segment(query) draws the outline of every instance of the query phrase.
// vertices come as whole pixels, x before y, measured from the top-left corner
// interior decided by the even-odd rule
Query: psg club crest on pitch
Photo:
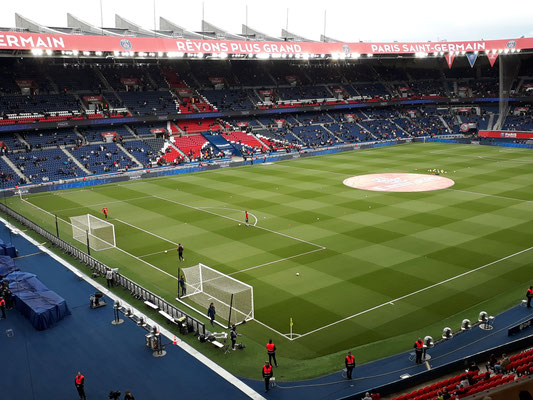
[[[124,38],[120,42],[121,47],[125,50],[131,50],[132,46],[132,44],[129,40]]]
[[[511,40],[507,42],[506,47],[510,49],[515,48],[516,46],[516,41],[512,40]]]

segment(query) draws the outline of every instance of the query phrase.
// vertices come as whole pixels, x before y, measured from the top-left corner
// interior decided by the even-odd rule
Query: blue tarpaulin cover
[[[3,277],[10,274],[11,273],[20,270],[15,265],[14,261],[11,257],[7,256],[0,256],[0,277]]]
[[[22,272],[13,272],[6,277],[15,300],[15,305],[16,309],[29,319],[34,328],[38,330],[45,330],[61,320],[66,316],[71,314],[65,300],[54,292],[49,290],[34,274]]]

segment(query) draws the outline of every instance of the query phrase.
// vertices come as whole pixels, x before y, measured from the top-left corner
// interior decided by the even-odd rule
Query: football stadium
[[[533,38],[524,36],[462,41],[339,41],[326,35],[327,12],[319,41],[289,32],[289,10],[280,36],[263,33],[246,23],[238,34],[202,19],[199,31],[178,26],[154,1],[152,28],[116,13],[113,26],[104,25],[101,1],[99,23],[68,12],[66,23],[58,28],[16,13],[12,26],[0,28],[0,254],[0,349],[6,364],[0,377],[1,399],[173,399],[185,396],[202,399],[375,399],[414,400],[453,399],[532,399],[533,377]]]

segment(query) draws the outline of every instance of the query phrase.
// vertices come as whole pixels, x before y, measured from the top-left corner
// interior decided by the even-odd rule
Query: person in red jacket
[[[348,352],[348,354],[345,358],[345,362],[347,377],[347,379],[352,379],[352,372],[355,366],[355,361],[354,356],[350,353],[352,352]]]
[[[418,338],[413,347],[415,348],[416,360],[416,364],[422,364],[422,357],[424,348],[424,344],[421,338]]]
[[[2,315],[1,319],[6,319],[6,315],[5,311],[6,305],[5,299],[1,296],[0,297],[0,309],[2,313]]]
[[[104,215],[106,220],[108,219],[108,209],[104,207],[102,210],[102,211]]]
[[[273,369],[271,365],[270,365],[268,361],[266,361],[264,366],[262,368],[262,375],[264,379],[265,383],[265,392],[268,392],[270,388],[270,380],[273,376]]]
[[[533,298],[533,286],[530,286],[528,290],[527,291],[526,295],[527,299],[527,308],[531,308],[531,302]]]
[[[80,398],[80,400],[86,400],[86,396],[84,390],[84,376],[79,371],[75,378],[75,386],[78,392],[78,394]]]
[[[249,224],[249,215],[247,211],[245,211],[245,222],[248,227]]]
[[[277,368],[278,366],[275,354],[276,350],[276,347],[271,338],[269,341],[266,345],[267,351],[269,357],[269,361],[270,365],[275,365]],[[272,364],[272,361],[274,361],[274,364]]]

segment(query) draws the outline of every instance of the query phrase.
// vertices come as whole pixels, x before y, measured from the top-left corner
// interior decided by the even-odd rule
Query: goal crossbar
[[[72,229],[73,239],[85,244],[88,242],[89,247],[94,250],[103,250],[116,247],[115,232],[114,225],[90,214],[85,214],[85,215],[70,217],[70,222]]]
[[[231,324],[235,324],[254,319],[253,294],[253,287],[232,277],[200,263],[200,264],[190,267],[181,269],[185,279],[186,294],[181,296],[180,300],[187,299],[191,302],[204,307],[207,309],[212,302],[216,310],[216,315]]]

